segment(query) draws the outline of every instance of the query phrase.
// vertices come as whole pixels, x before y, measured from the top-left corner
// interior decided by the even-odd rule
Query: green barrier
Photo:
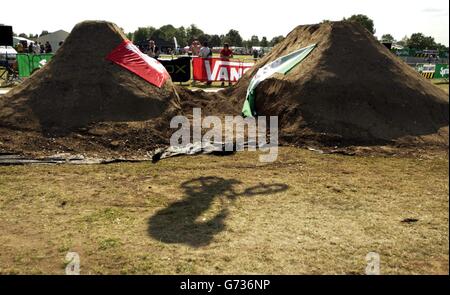
[[[449,77],[449,65],[447,64],[416,64],[415,68],[417,72],[418,72],[428,79],[448,79]]]
[[[20,53],[22,54],[17,54],[16,60],[18,65],[19,75],[21,78],[25,77],[29,77],[35,70],[40,68],[42,67],[53,58],[53,54],[24,54]]]
[[[443,50],[420,50],[408,48],[399,49],[393,48],[390,50],[396,54],[396,55],[404,57],[427,57],[431,55],[438,56],[441,58],[448,58],[449,56],[448,52]]]
[[[435,73],[433,78],[436,79],[449,79],[449,65],[447,64],[436,64],[436,66]]]

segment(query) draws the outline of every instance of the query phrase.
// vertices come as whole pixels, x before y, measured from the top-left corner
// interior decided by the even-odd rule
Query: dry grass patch
[[[149,163],[82,166],[49,166],[45,165],[0,167],[0,273],[64,273],[64,257],[69,250],[79,252],[81,259],[81,271],[85,274],[109,273],[183,274],[187,273],[216,274],[252,273],[291,274],[316,273],[364,273],[366,253],[373,251],[381,254],[381,272],[389,274],[448,273],[448,156],[444,155],[424,158],[352,157],[316,154],[302,149],[281,148],[278,162],[270,164],[258,163],[257,153],[241,153],[227,157],[200,156],[167,159],[154,165]],[[417,222],[401,222],[407,219]]]

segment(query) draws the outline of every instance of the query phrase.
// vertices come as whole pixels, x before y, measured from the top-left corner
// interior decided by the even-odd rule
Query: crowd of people
[[[200,40],[194,40],[189,48],[188,55],[195,57],[208,58],[213,58],[213,52],[211,47],[209,47],[207,42],[200,43]],[[150,40],[148,44],[148,48],[145,53],[150,57],[158,59],[161,53],[161,49],[157,45],[154,40]],[[222,48],[220,52],[220,58],[226,61],[233,57],[234,54],[228,43],[225,43]],[[213,81],[207,81],[207,85],[211,85]],[[226,81],[221,81],[222,88]],[[231,85],[231,81],[229,81],[229,85]]]
[[[52,53],[53,51],[51,44],[48,41],[44,44],[43,44],[39,42],[32,42],[28,45],[28,47],[26,43],[19,42],[16,47],[16,51],[19,53],[37,54]]]
[[[197,40],[194,40],[191,46],[190,47],[191,55],[193,56],[197,56],[203,58],[212,58],[213,56],[212,48],[209,47],[207,42],[203,42],[203,44],[199,44],[201,43]],[[220,52],[220,58],[223,60],[227,61],[231,58],[233,57],[233,52],[230,48],[229,44],[225,43],[221,51]],[[221,80],[221,86],[224,87],[224,85],[225,81]],[[207,85],[211,85],[213,81],[207,81]],[[231,85],[231,81],[229,81],[229,85]]]

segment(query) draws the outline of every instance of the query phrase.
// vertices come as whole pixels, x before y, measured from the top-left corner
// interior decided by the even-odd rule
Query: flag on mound
[[[150,83],[160,88],[170,76],[163,65],[159,61],[144,54],[129,40],[125,40],[106,57],[106,59],[111,61],[134,73]]]
[[[308,46],[295,51],[287,55],[281,57],[259,69],[255,76],[252,79],[249,84],[247,91],[246,99],[243,107],[242,114],[245,117],[251,117],[257,115],[254,107],[255,95],[255,90],[258,85],[264,80],[276,73],[286,74],[293,68],[307,57],[312,50],[316,47],[316,43]]]

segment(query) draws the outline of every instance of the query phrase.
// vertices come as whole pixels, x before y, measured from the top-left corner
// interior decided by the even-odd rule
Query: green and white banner
[[[254,106],[255,102],[255,90],[258,85],[264,80],[270,77],[276,73],[286,74],[297,65],[307,57],[310,53],[316,46],[316,44],[313,44],[295,51],[287,55],[281,57],[259,69],[255,76],[252,79],[248,87],[247,92],[246,99],[243,107],[242,114],[245,117],[252,117],[256,115]]]
[[[415,69],[422,75],[428,79],[448,79],[449,77],[449,65],[447,64],[416,64]]]
[[[41,68],[48,62],[52,59],[53,55],[53,54],[49,53],[51,54],[17,54],[16,58],[18,66],[19,75],[21,78],[25,77],[29,77],[36,69],[40,69]]]
[[[449,65],[447,64],[437,64],[436,67],[434,78],[437,79],[449,79]]]

